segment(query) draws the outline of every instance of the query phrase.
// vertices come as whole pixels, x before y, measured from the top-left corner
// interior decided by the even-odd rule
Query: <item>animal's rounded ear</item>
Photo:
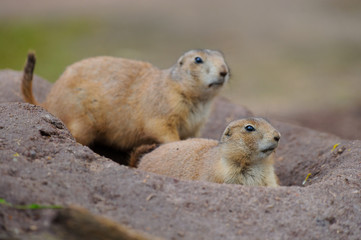
[[[230,128],[226,128],[226,130],[224,132],[224,136],[230,137],[231,136],[231,132]]]
[[[181,56],[178,60],[177,62],[179,66],[182,66],[184,62],[183,59],[184,61],[184,56]]]

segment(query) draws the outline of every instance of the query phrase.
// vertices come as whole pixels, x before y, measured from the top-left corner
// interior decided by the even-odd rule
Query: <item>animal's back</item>
[[[202,178],[203,170],[208,167],[207,159],[204,156],[217,147],[218,141],[207,139],[194,138],[181,141],[164,144],[152,152],[145,155],[141,160],[138,166],[138,168],[143,170],[184,180],[199,180]]]
[[[54,84],[53,88],[49,94],[44,105],[48,109],[57,109],[59,105],[59,100],[65,101],[69,98],[76,101],[74,104],[88,103],[86,101],[93,100],[100,96],[105,99],[104,103],[113,106],[120,102],[124,102],[130,95],[132,93],[132,89],[136,89],[140,84],[144,84],[143,78],[144,74],[154,68],[151,64],[144,62],[112,57],[96,57],[80,61],[68,67],[58,80]]]
[[[152,81],[145,76],[150,73],[159,71],[149,63],[119,58],[109,57],[97,57],[83,60],[68,67],[62,75],[56,82],[48,95],[46,100],[42,105],[50,112],[60,118],[75,135],[82,135],[82,133],[77,134],[76,129],[85,128],[80,126],[88,126],[92,131],[94,136],[97,135],[107,134],[107,132],[117,130],[120,136],[122,132],[137,129],[128,126],[132,124],[139,126],[137,113],[141,111],[136,111],[136,107],[139,103],[142,93],[136,91],[136,89],[147,89],[144,87]],[[113,138],[106,138],[109,143],[116,140],[117,133],[112,132]],[[129,133],[129,135],[136,135],[140,133]],[[89,139],[85,135],[83,139]],[[84,141],[80,140],[84,144],[88,144]]]

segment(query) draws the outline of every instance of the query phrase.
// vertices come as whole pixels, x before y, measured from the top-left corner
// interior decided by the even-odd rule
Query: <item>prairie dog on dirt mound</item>
[[[214,140],[197,138],[164,144],[141,158],[138,167],[139,169],[165,175],[176,178],[186,180],[200,180],[218,183],[240,184],[250,186],[278,186],[277,181],[278,181],[273,168],[274,151],[278,145],[280,137],[280,133],[262,118],[248,118],[231,122],[225,130],[221,138],[220,142]]]
[[[88,146],[94,142],[98,142],[124,150],[128,150],[143,144],[156,143],[165,143],[197,136],[209,113],[212,100],[219,92],[224,83],[229,80],[229,69],[222,54],[217,51],[203,49],[205,50],[190,50],[180,57],[176,64],[168,69],[161,70],[149,63],[121,58],[107,57],[98,57],[86,59],[69,66],[53,86],[44,103],[39,104],[63,121],[77,141]],[[24,98],[28,103],[37,104],[32,94],[31,83],[35,59],[35,55],[30,53],[25,67],[22,88]]]

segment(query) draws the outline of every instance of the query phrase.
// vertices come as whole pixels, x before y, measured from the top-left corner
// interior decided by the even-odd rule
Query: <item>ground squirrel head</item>
[[[242,165],[247,165],[261,161],[268,157],[277,148],[280,137],[280,133],[269,123],[265,120],[261,118],[247,118],[232,122],[228,125],[221,138],[221,149],[223,158]]]
[[[185,53],[178,59],[177,64],[173,67],[172,72],[172,79],[179,81],[184,88],[189,92],[190,91],[201,94],[202,96],[209,95],[211,96],[218,92],[223,84],[228,81],[229,77],[229,69],[225,61],[223,56],[221,52],[205,49],[200,50],[192,50]]]

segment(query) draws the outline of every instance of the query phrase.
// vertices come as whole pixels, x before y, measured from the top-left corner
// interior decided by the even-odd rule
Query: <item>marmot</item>
[[[69,66],[59,79],[55,83],[45,101],[40,105],[63,121],[77,141],[88,146],[94,142],[98,142],[124,150],[129,150],[139,145],[153,143],[165,143],[197,136],[209,113],[212,100],[219,92],[224,83],[229,80],[229,69],[221,53],[213,50],[190,50],[180,57],[176,64],[168,69],[161,70],[147,62],[105,56],[86,59]],[[30,53],[25,67],[22,83],[22,91],[25,101],[33,104],[37,104],[32,94],[31,84],[35,60],[34,54]]]
[[[165,175],[176,178],[186,180],[200,180],[218,183],[239,184],[250,186],[278,186],[278,179],[275,175],[273,165],[274,151],[278,145],[280,138],[280,133],[262,118],[248,118],[231,122],[225,130],[219,142],[215,140],[195,138],[181,141],[164,144],[141,158],[138,167],[139,169]]]

